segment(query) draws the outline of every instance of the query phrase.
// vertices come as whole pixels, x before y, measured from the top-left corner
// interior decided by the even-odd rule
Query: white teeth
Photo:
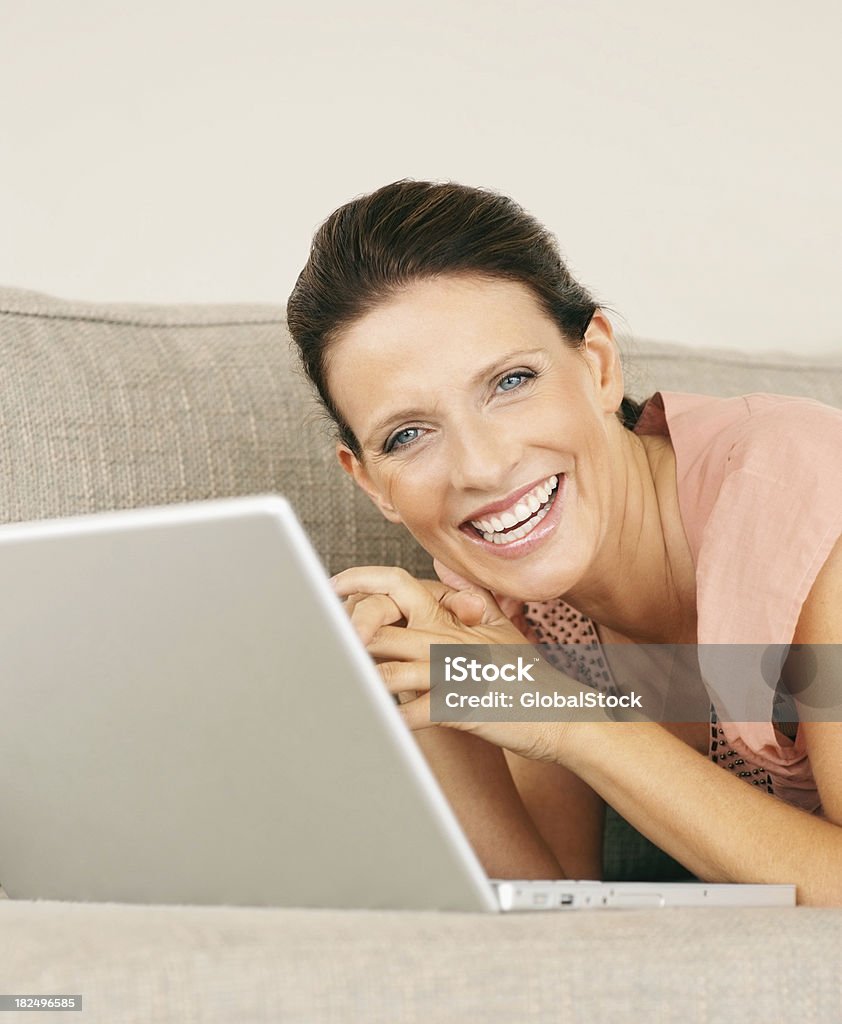
[[[516,506],[513,512],[513,517],[516,523],[521,523],[531,515],[536,510],[540,503],[539,502],[535,509],[531,509],[528,503],[521,501]]]
[[[476,520],[471,522],[480,532],[486,541],[496,544],[506,544],[521,539],[533,530],[549,511],[547,500],[558,484],[558,476],[554,475],[521,499],[514,508],[501,513],[500,517],[492,517],[488,520]]]

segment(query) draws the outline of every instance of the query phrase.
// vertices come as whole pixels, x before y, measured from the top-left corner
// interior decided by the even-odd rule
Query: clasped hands
[[[433,562],[440,580],[417,580],[403,569],[383,566],[353,567],[331,578],[334,591],[343,598],[354,627],[376,664],[390,694],[415,695],[397,708],[411,730],[420,730],[439,724],[471,732],[492,743],[533,759],[558,762],[565,722],[478,722],[469,720],[437,723],[430,720],[430,644],[523,644],[530,643],[506,615],[492,593],[460,577],[441,563]],[[573,681],[557,672],[559,688],[573,689]]]

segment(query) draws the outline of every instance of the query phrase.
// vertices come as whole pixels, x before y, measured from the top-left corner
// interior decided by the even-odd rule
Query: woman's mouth
[[[463,524],[462,530],[482,545],[499,554],[523,554],[551,530],[557,521],[561,503],[556,500],[560,490],[564,488],[564,473],[550,476],[520,498],[508,509]]]

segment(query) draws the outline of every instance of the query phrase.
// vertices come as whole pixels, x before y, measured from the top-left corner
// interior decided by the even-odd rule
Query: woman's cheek
[[[422,532],[429,533],[435,530],[441,522],[448,520],[447,507],[447,489],[440,480],[433,476],[420,474],[416,476],[405,475],[403,479],[396,483],[392,491],[395,506],[400,509],[405,523],[414,528],[414,532]]]
[[[425,505],[429,504],[429,499],[425,500],[425,493],[426,489],[421,474],[413,473],[405,464],[394,468],[386,482],[386,494],[390,503],[401,515],[404,522],[411,522],[419,513],[423,513]]]

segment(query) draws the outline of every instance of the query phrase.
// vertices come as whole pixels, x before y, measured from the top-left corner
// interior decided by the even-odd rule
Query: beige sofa
[[[0,902],[0,993],[82,993],[86,1022],[265,1022],[580,1021],[784,1021],[796,1013],[799,1022],[842,1021],[842,910],[687,910],[500,916],[259,908],[100,905],[7,899]],[[290,356],[282,308],[269,306],[167,307],[95,305],[62,301],[30,292],[0,289],[0,521],[8,522],[231,495],[279,491],[290,498],[331,572],[360,562],[400,564],[417,574],[432,575],[429,560],[400,530],[386,523],[335,467],[329,435]],[[729,394],[758,390],[808,395],[842,407],[842,360],[774,355],[757,356],[640,342],[628,344],[629,390],[640,396],[660,388]],[[612,815],[606,826],[606,870],[609,877],[680,877],[681,869]]]

